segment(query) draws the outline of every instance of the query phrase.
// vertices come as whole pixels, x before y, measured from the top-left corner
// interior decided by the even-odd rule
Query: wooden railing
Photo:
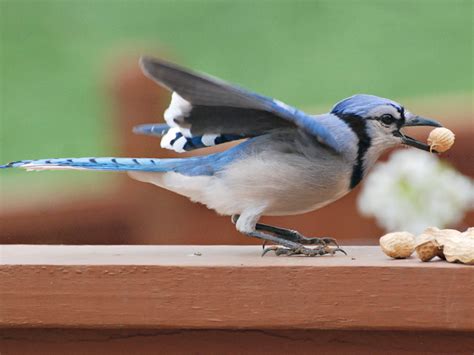
[[[261,248],[257,246],[47,246],[12,245],[2,246],[0,272],[1,327],[3,336],[0,351],[34,349],[40,353],[73,350],[78,354],[113,348],[143,353],[168,349],[168,353],[244,352],[287,352],[293,347],[303,353],[316,349],[320,351],[364,351],[379,353],[389,349],[418,352],[471,353],[474,349],[474,267],[438,261],[423,263],[414,258],[403,260],[390,260],[376,247],[347,247],[348,256],[292,257],[260,256]]]

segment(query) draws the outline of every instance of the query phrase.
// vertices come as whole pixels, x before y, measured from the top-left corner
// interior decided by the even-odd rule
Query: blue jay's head
[[[388,99],[370,95],[359,94],[352,96],[341,101],[334,106],[331,113],[337,116],[343,120],[355,130],[362,131],[367,134],[369,139],[374,146],[378,143],[381,149],[401,143],[424,150],[429,151],[430,147],[426,144],[416,140],[403,134],[400,130],[405,127],[414,126],[428,126],[441,127],[442,125],[434,120],[421,117],[413,114],[406,110],[403,106],[396,102]]]

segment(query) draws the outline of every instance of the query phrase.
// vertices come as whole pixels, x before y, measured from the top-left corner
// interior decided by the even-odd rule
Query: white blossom
[[[379,224],[388,231],[402,230],[420,234],[426,227],[435,226],[442,228],[455,224],[463,218],[465,212],[474,207],[474,181],[468,177],[462,175],[446,163],[439,160],[435,155],[413,149],[405,149],[393,153],[387,162],[378,163],[367,178],[358,200],[358,208],[365,216],[374,216]]]

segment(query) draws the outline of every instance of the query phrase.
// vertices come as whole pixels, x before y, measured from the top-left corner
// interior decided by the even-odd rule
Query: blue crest
[[[376,107],[382,105],[390,105],[394,107],[400,111],[402,106],[398,103],[394,101],[384,98],[372,95],[362,94],[357,94],[341,101],[336,104],[330,112],[337,115],[345,114],[356,115],[363,117],[367,116],[370,111]]]

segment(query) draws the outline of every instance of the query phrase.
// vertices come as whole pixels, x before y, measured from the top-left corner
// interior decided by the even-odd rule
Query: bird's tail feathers
[[[4,165],[0,165],[0,169],[5,168],[22,168],[29,171],[46,170],[91,170],[114,171],[133,171],[162,172],[171,171],[175,165],[173,162],[179,159],[160,159],[138,158],[122,158],[106,157],[102,158],[89,157],[85,158],[71,158],[51,159],[29,160],[24,160],[12,162]]]
[[[154,124],[144,124],[133,127],[133,133],[147,135],[155,136],[159,136],[160,137],[164,135],[169,131],[171,127],[167,124],[156,124],[152,123]]]

